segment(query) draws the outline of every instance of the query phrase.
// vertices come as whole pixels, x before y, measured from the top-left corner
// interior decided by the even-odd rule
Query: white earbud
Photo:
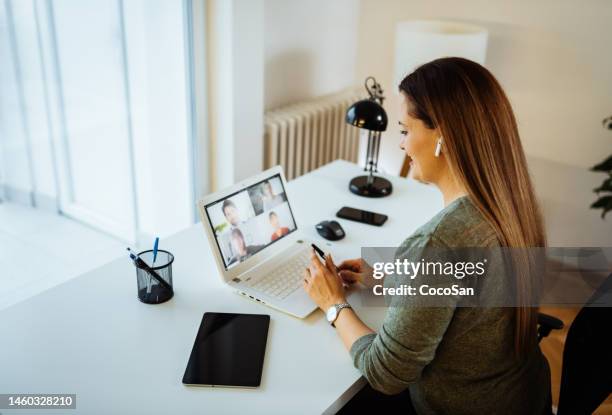
[[[437,141],[437,144],[435,150],[435,154],[434,152],[435,157],[439,157],[441,153],[442,143],[442,137],[440,136]]]

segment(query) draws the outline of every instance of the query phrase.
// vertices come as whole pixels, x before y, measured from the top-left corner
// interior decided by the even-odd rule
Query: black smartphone
[[[362,210],[345,206],[340,209],[336,214],[337,217],[345,219],[359,222],[372,225],[378,226],[382,226],[385,222],[389,216],[383,214]]]

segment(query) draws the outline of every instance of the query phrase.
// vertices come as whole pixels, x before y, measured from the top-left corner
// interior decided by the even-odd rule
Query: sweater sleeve
[[[392,298],[381,330],[376,334],[368,334],[357,339],[351,347],[350,354],[354,363],[373,388],[386,394],[397,394],[419,379],[424,368],[433,360],[437,347],[441,341],[454,314],[456,303],[455,297],[446,298],[444,307],[430,307],[420,301],[418,297]],[[420,253],[419,249],[406,249],[403,256],[417,260]],[[431,241],[421,240],[419,244],[430,245]]]
[[[448,307],[440,308],[396,306],[390,307],[382,327],[378,334],[368,334],[356,340],[351,347],[350,353],[354,363],[373,388],[387,394],[397,394],[419,379],[422,371],[433,359],[437,348],[453,316],[454,308]]]

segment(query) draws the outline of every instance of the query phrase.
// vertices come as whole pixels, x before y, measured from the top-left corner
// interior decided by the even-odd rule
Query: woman
[[[233,257],[228,261],[231,263],[237,262],[241,262],[265,247],[264,245],[247,245],[242,231],[238,228],[233,228],[231,231],[231,244],[232,248],[235,253]]]
[[[505,94],[492,74],[476,63],[460,58],[442,58],[423,65],[405,78],[399,86],[401,94],[400,123],[403,137],[400,147],[410,159],[410,178],[437,186],[443,197],[445,208],[404,241],[398,251],[400,257],[411,258],[412,253],[423,247],[454,249],[466,247],[545,247],[545,236],[512,109]],[[364,324],[351,308],[339,309],[334,326],[358,368],[373,388],[386,394],[397,394],[407,389],[415,412],[421,414],[485,414],[504,413],[531,414],[550,413],[550,372],[536,340],[537,309],[530,307],[499,308],[421,307],[410,304],[406,307],[389,307],[381,330],[377,334]],[[347,302],[342,283],[361,282],[372,286],[372,269],[361,258],[340,263],[338,273],[329,255],[323,265],[313,252],[310,265],[304,272],[304,288],[323,311]],[[529,276],[529,264],[517,258],[515,265],[516,295],[528,305],[534,283]],[[486,284],[494,284],[499,276],[493,273]]]

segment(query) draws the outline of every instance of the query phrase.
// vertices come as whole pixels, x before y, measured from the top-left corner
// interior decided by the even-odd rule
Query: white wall
[[[221,189],[261,171],[263,163],[263,82],[264,76],[263,53],[263,0],[208,0],[206,13],[209,37],[207,41],[209,107],[210,137],[211,190]]]
[[[265,0],[265,108],[268,109],[334,92],[356,84],[355,73],[359,20],[359,0]]]
[[[324,0],[208,0],[206,12],[207,16],[208,108],[209,114],[211,190],[223,188],[261,171],[263,164],[263,119],[265,110],[282,105],[338,91],[355,83],[355,63],[356,59],[359,0],[336,0],[332,2]]]
[[[396,85],[392,85],[395,23],[399,21],[424,18],[433,18],[468,21],[484,26],[490,31],[486,65],[499,80],[509,96],[516,114],[525,150],[528,154],[541,158],[585,168],[593,165],[610,153],[612,137],[601,126],[601,120],[612,112],[612,56],[609,52],[612,35],[612,2],[604,0],[585,2],[574,0],[509,1],[497,0],[468,0],[459,2],[451,0],[416,1],[412,0],[362,0],[361,7],[358,49],[358,78],[373,74],[381,81],[389,96],[386,107],[392,121],[397,117]],[[399,135],[391,121],[391,130],[383,135],[382,164],[384,169],[395,173],[399,171],[403,155],[398,148]]]

